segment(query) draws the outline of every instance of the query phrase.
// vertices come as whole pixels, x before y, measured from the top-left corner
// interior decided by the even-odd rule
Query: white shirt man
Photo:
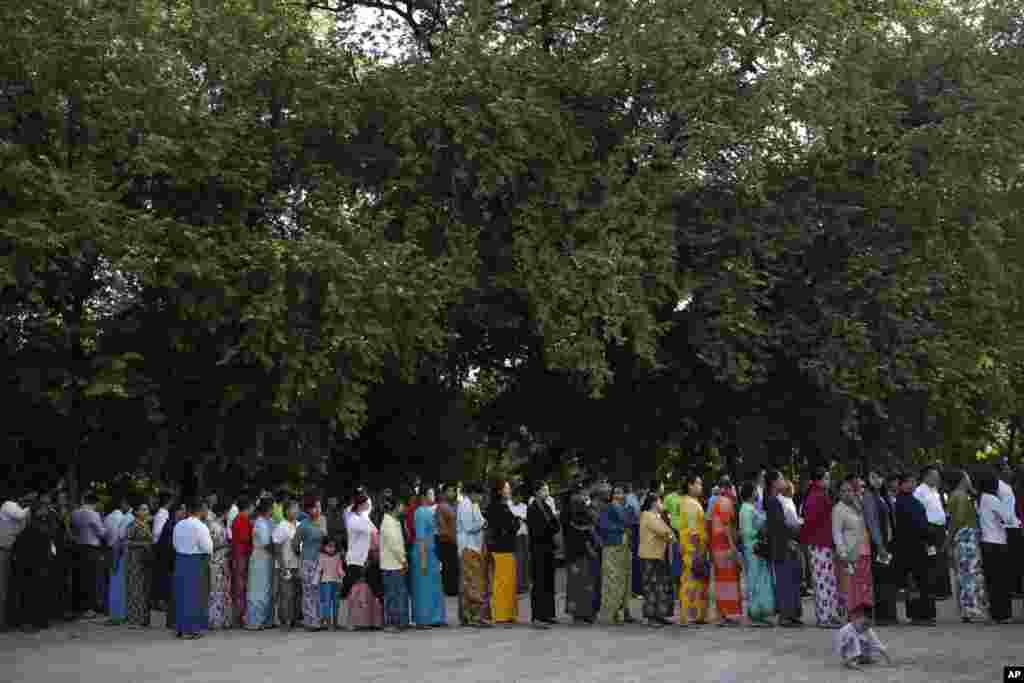
[[[213,549],[212,538],[208,527],[198,517],[193,515],[175,525],[173,532],[173,545],[176,553],[186,555],[211,554]]]
[[[928,524],[945,526],[946,522],[946,515],[939,492],[925,483],[921,483],[914,492],[914,497],[920,501],[924,506],[926,510]]]

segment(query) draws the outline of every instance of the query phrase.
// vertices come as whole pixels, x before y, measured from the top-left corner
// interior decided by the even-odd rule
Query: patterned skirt
[[[231,580],[229,548],[220,548],[211,556],[210,565],[209,625],[213,629],[231,628],[233,620],[231,598]]]
[[[146,627],[150,626],[151,620],[150,600],[151,588],[151,573],[147,563],[149,548],[132,547],[127,550],[125,559],[127,612],[126,617],[129,624]]]
[[[644,617],[648,619],[668,619],[673,616],[674,608],[674,583],[669,564],[664,560],[657,560],[641,559],[641,581],[644,599],[643,610]]]
[[[978,528],[964,528],[959,530],[954,538],[953,549],[958,580],[958,604],[962,617],[973,619],[985,619],[988,607],[988,603],[980,552]]]
[[[837,589],[837,577],[831,548],[817,547],[810,547],[814,587],[816,620],[818,625],[825,625],[839,622],[839,603]]]
[[[366,569],[352,564],[348,569],[345,577],[352,582],[346,600],[349,613],[349,622],[350,626],[357,629],[380,628],[384,623],[383,604],[373,591],[366,579]]]
[[[854,574],[849,573],[849,563],[845,560],[839,560],[837,564],[838,582],[838,613],[844,616],[852,609],[859,606],[874,605],[874,586],[872,574],[872,565],[873,561],[871,555],[861,555],[854,564]]]
[[[615,546],[607,546],[603,549],[602,570],[601,605],[602,620],[611,623],[622,623],[628,608],[629,593],[631,588],[631,559],[630,546],[626,544]]]
[[[304,625],[309,628],[319,628],[321,618],[320,601],[320,588],[319,565],[318,560],[302,560],[301,568],[302,576],[302,597],[303,619]]]
[[[483,610],[485,598],[485,572],[484,557],[481,553],[465,548],[462,553],[462,599],[463,613],[466,623],[472,624],[480,622],[483,618]]]

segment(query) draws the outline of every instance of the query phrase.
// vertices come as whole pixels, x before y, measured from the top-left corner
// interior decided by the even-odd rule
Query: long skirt
[[[467,548],[462,551],[462,600],[463,616],[465,624],[477,624],[484,620],[483,614],[485,586],[485,577],[484,556],[480,553]]]
[[[346,601],[349,613],[350,626],[357,629],[379,628],[383,626],[383,606],[380,599],[375,595],[366,579],[366,568],[356,565],[349,565],[345,579],[347,590]]]
[[[250,628],[271,627],[273,618],[272,592],[274,568],[274,558],[267,551],[255,548],[250,558],[247,589],[247,611],[246,626]]]
[[[704,623],[707,619],[709,583],[707,577],[695,577],[692,557],[685,557],[683,569],[679,587],[681,608],[681,613],[680,617],[681,623]]]
[[[775,595],[779,615],[785,619],[802,620],[801,584],[803,564],[802,558],[772,562],[772,569],[774,581]]]
[[[406,579],[401,570],[384,570],[383,575],[384,591],[384,626],[403,628],[410,626],[410,617],[409,600]]]
[[[954,538],[953,549],[958,587],[958,604],[961,617],[971,619],[984,619],[988,607],[984,576],[982,568],[979,533],[977,528],[964,528],[959,530]]]
[[[839,614],[844,616],[848,614],[850,610],[856,607],[874,604],[874,597],[872,571],[872,556],[862,554],[854,564],[854,572],[851,576],[848,570],[850,564],[845,560],[839,560],[837,566]]]
[[[126,621],[127,616],[126,573],[124,551],[115,551],[112,555],[115,559],[115,566],[110,573],[109,592],[109,607],[111,620],[118,623]]]
[[[413,574],[414,593],[413,598],[413,611],[416,624],[420,626],[432,626],[447,623],[446,603],[443,591],[442,581],[441,566],[435,552],[433,544],[428,544],[426,552],[426,567],[423,566],[419,545],[411,558],[410,570]]]
[[[716,609],[720,619],[737,620],[741,618],[742,614],[741,587],[738,560],[730,556],[728,551],[713,551],[712,555],[714,567],[714,590]]]
[[[1012,560],[1009,554],[1010,545],[1005,544],[983,543],[981,547],[985,572],[985,583],[988,593],[990,615],[993,620],[1000,621],[1009,619],[1012,615],[1012,602],[1011,597],[1013,577]]]
[[[592,565],[592,574],[594,578],[595,587],[592,606],[594,616],[599,615],[601,610],[601,606],[603,582],[603,549],[601,547],[591,560]]]
[[[669,564],[664,560],[658,560],[640,559],[642,592],[644,598],[643,609],[643,616],[650,620],[670,619],[673,615],[674,609],[674,583]]]
[[[631,586],[631,559],[630,546],[626,544],[615,546],[607,546],[603,549],[601,603],[601,617],[603,621],[614,623],[622,623],[628,608],[629,593]]]
[[[515,553],[493,553],[494,567],[492,598],[492,606],[493,622],[498,623],[511,623],[518,621],[518,604],[517,567]]]
[[[531,596],[531,620],[552,621],[556,619],[555,584],[555,565],[554,548],[550,546],[532,545],[530,549],[531,581],[532,585]]]
[[[303,623],[308,628],[319,628],[322,619],[327,619],[328,615],[321,615],[320,588],[319,561],[303,559],[301,564],[302,580],[302,593]]]
[[[299,569],[278,569],[279,578],[278,583],[279,590],[276,598],[278,619],[281,626],[287,628],[291,628],[301,621],[303,586]]]
[[[484,576],[484,592],[483,604],[481,610],[482,619],[486,621],[493,622],[494,617],[493,602],[493,592],[495,569],[495,564],[493,554],[485,549],[482,553],[483,558]]]
[[[441,555],[441,573],[443,590],[445,595],[452,597],[459,596],[459,580],[460,566],[458,549],[456,544],[448,542],[439,542],[437,546]]]
[[[754,622],[765,623],[776,613],[776,599],[771,568],[768,561],[758,556],[751,550],[745,548],[743,552],[744,560],[746,596],[746,615]]]
[[[223,629],[230,628],[233,622],[231,604],[231,574],[229,570],[229,548],[220,548],[212,555],[210,561],[210,592],[208,605],[209,617],[209,625],[211,629]]]
[[[833,560],[833,552],[832,548],[816,547],[810,547],[814,587],[816,619],[818,626],[839,623],[839,606],[837,590],[837,580],[835,566]]]
[[[530,591],[530,574],[529,570],[530,562],[530,549],[529,536],[520,534],[516,538],[516,550],[515,555],[517,566],[517,593],[524,594]]]
[[[174,585],[173,589],[175,606],[175,628],[179,634],[198,634],[208,629],[207,612],[204,598],[206,593],[204,585],[204,573],[209,561],[209,555],[187,555],[178,553],[175,559]]]
[[[568,565],[567,572],[566,612],[573,617],[579,619],[592,619],[598,614],[594,607],[594,595],[599,593],[593,558],[588,555],[581,555]]]
[[[247,592],[249,568],[251,553],[234,546],[232,550],[231,565],[231,591],[233,611],[232,618],[235,626],[240,626],[246,624],[248,600]]]
[[[125,572],[127,607],[126,619],[129,624],[146,627],[150,626],[151,618],[150,598],[151,594],[151,574],[147,561],[150,549],[145,547],[128,548],[125,560]]]

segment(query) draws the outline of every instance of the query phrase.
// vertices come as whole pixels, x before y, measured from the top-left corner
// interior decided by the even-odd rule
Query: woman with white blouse
[[[981,544],[983,565],[992,621],[998,624],[1007,623],[1012,615],[1012,608],[1010,595],[1012,576],[1009,572],[1011,559],[1008,550],[1006,529],[1009,523],[1005,506],[997,496],[998,484],[994,475],[988,474],[979,480],[979,488],[982,493],[978,505],[979,524],[981,532]]]

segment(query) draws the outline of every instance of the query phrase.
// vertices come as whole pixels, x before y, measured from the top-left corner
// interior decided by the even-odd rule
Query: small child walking
[[[342,558],[337,551],[337,543],[333,538],[325,537],[322,544],[319,560],[320,582],[320,605],[321,623],[324,628],[333,627],[336,631],[338,627],[338,609],[340,598],[340,586],[345,575]]]
[[[876,663],[882,657],[890,666],[892,661],[885,647],[866,620],[866,611],[872,606],[868,605],[858,605],[849,612],[849,622],[837,631],[835,637],[835,652],[845,667],[860,670],[865,665]]]

